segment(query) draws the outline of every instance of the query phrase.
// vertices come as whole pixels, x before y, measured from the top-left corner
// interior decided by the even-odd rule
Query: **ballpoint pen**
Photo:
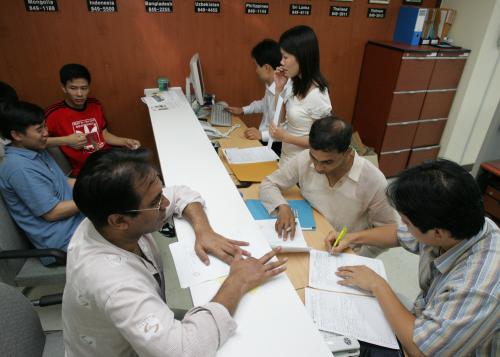
[[[332,246],[332,248],[333,248],[337,247],[340,242],[343,238],[347,232],[347,228],[348,227],[344,226],[341,231],[340,233],[334,242]]]

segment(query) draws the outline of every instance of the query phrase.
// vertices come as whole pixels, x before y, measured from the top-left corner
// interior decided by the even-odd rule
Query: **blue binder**
[[[312,208],[308,202],[304,200],[287,200],[291,208],[296,208],[298,211],[298,217],[302,230],[315,230],[316,228],[313,212]],[[260,200],[253,199],[249,199],[245,201],[245,202],[252,215],[254,219],[258,220],[276,218],[271,215],[270,216]]]
[[[406,43],[415,46],[419,44],[423,28],[427,14],[427,9],[423,8],[407,6],[401,6],[399,12],[396,27],[393,38],[394,41]]]

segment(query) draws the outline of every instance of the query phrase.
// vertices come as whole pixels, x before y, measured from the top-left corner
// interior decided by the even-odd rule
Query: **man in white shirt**
[[[352,131],[351,125],[335,117],[329,116],[315,121],[311,128],[309,136],[310,149],[303,151],[278,170],[264,179],[260,187],[260,199],[270,214],[277,209],[276,232],[285,239],[295,236],[295,218],[287,202],[281,192],[299,183],[302,196],[327,219],[336,230],[341,230],[345,225],[351,233],[373,227],[398,223],[397,213],[390,205],[385,195],[386,179],[379,169],[366,159],[359,156],[350,146]],[[381,253],[381,247],[363,246],[357,253],[367,256],[375,256]]]
[[[200,195],[184,186],[175,186],[164,189],[157,172],[150,163],[147,150],[112,149],[97,152],[90,156],[82,168],[74,187],[74,198],[77,205],[87,217],[77,229],[68,247],[67,280],[64,292],[62,311],[66,356],[212,356],[237,328],[232,316],[242,295],[267,279],[285,270],[284,260],[268,263],[279,250],[272,251],[260,258],[243,258],[238,242],[227,240],[213,232],[204,213]],[[205,305],[191,309],[181,321],[177,321],[165,302],[163,267],[158,248],[150,233],[158,230],[172,214],[182,215],[191,222],[196,235],[196,243],[204,253],[211,253],[223,259],[230,257],[231,267],[229,275],[212,301]]]
[[[234,115],[245,115],[262,113],[262,117],[259,129],[252,127],[246,129],[244,134],[247,139],[258,140],[265,144],[269,139],[269,127],[270,123],[273,119],[275,111],[275,105],[274,101],[275,94],[274,73],[276,68],[280,65],[281,55],[279,44],[275,41],[270,39],[265,39],[256,45],[252,50],[251,54],[256,66],[256,72],[259,78],[266,85],[266,90],[263,98],[259,100],[254,101],[248,105],[243,107],[228,107],[227,110]]]

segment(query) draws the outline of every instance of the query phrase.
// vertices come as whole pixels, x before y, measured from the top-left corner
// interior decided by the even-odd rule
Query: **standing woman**
[[[308,26],[301,25],[291,28],[282,34],[279,41],[282,55],[281,66],[276,69],[275,73],[276,95],[281,95],[284,99],[284,110],[282,110],[282,118],[278,127],[271,123],[270,134],[276,141],[282,141],[282,152],[280,160],[281,167],[298,153],[309,147],[308,137],[313,121],[321,118],[331,113],[332,107],[327,86],[327,81],[321,73],[319,64],[320,60],[318,41],[314,31]],[[291,78],[291,88],[286,82]]]

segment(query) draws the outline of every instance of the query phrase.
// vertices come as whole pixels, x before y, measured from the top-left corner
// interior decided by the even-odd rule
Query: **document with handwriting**
[[[311,250],[310,255],[309,278],[309,286],[313,288],[324,290],[342,292],[361,295],[372,295],[366,291],[360,289],[339,285],[338,281],[343,279],[335,274],[340,266],[344,266],[365,265],[387,280],[385,269],[382,261],[378,259],[374,259],[351,254],[344,253],[336,256],[332,255],[325,251]]]
[[[305,300],[306,308],[318,328],[321,330],[332,332],[346,336],[351,336],[363,341],[388,348],[397,349],[399,348],[396,338],[393,331],[385,317],[381,308],[376,298],[372,297],[339,293],[305,288]]]

